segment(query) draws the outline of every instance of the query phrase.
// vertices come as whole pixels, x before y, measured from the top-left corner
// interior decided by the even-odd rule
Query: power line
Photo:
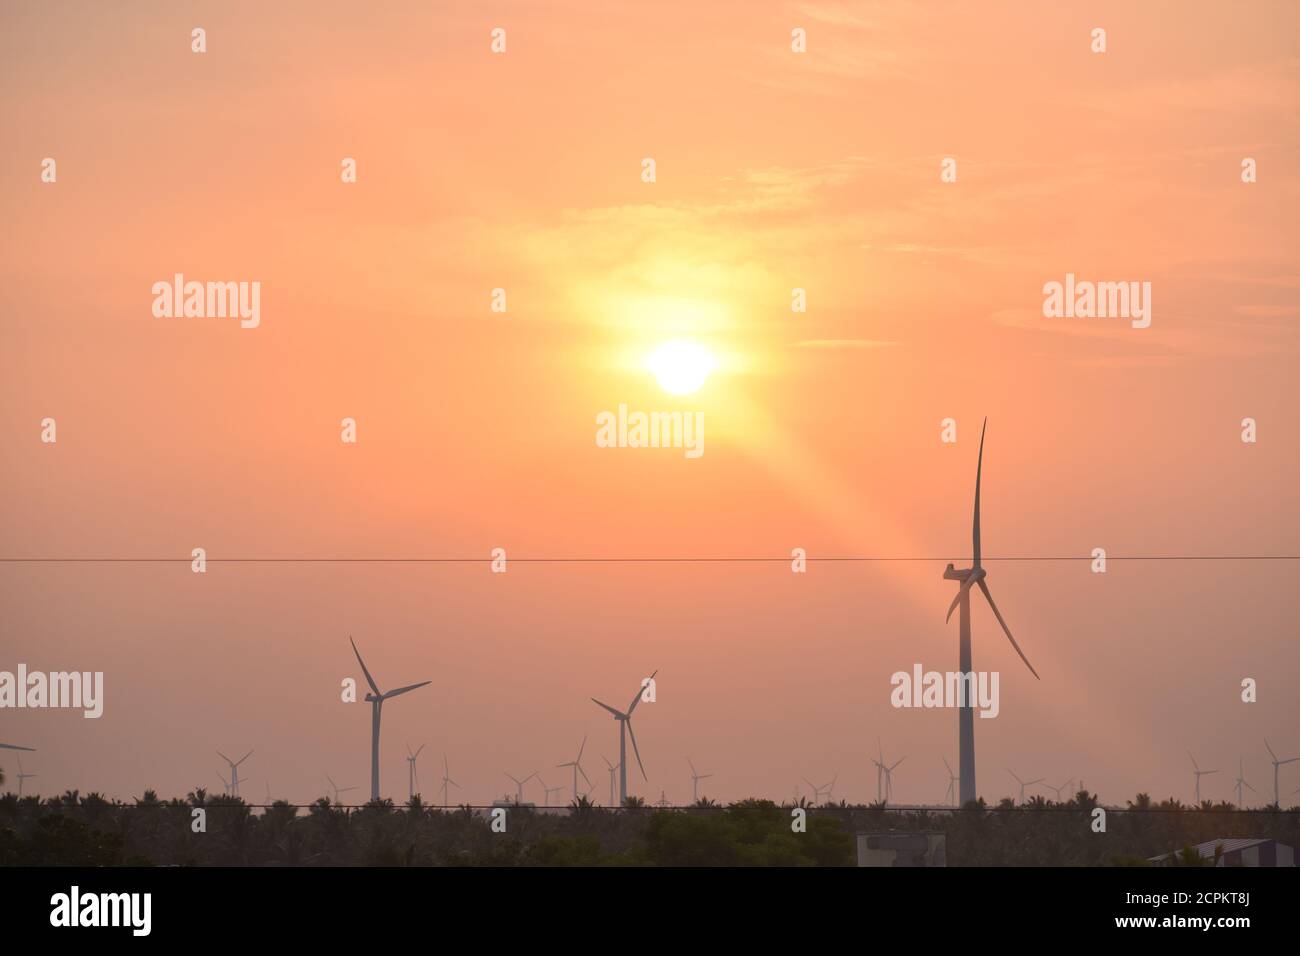
[[[588,563],[789,563],[794,557],[784,556],[642,556],[507,557],[508,563]],[[310,557],[296,556],[266,557],[209,557],[205,558],[206,563],[286,563],[490,564],[497,560],[491,557]],[[1300,561],[1300,554],[1210,554],[1206,555],[1168,554],[1164,555],[1106,555],[1106,562],[1221,561]],[[192,563],[192,557],[0,557],[0,563],[13,564],[70,563]],[[891,556],[808,556],[801,559],[809,563],[958,563],[968,560],[963,557]],[[983,556],[982,562],[1089,562],[1096,560],[1090,555],[1020,555],[1016,556]]]

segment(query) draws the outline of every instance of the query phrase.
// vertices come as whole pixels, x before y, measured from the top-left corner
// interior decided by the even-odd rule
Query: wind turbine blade
[[[692,776],[698,776],[698,773],[692,762],[688,756],[687,760],[691,770]]]
[[[899,759],[895,764],[888,768],[891,771],[899,766],[906,758],[906,756]]]
[[[1019,783],[1023,785],[1023,781],[1021,781],[1019,777],[1012,771],[1007,767],[1007,772]]]
[[[0,744],[0,749],[8,749],[22,751],[30,751],[34,752],[34,748],[25,747],[14,745]]]
[[[252,755],[253,751],[252,749],[239,759],[241,760],[235,762],[236,767],[250,756]]]
[[[636,706],[640,701],[646,685],[644,680],[636,695],[631,702],[626,714],[630,717]],[[657,673],[657,668],[647,680],[653,681]]]
[[[1284,760],[1277,761],[1278,765],[1283,765],[1300,760],[1300,757],[1293,758],[1289,758]]]
[[[422,744],[416,751],[413,756],[417,758],[424,748],[425,748],[426,744]]]
[[[529,776],[524,779],[521,783],[525,783],[532,779],[533,777],[537,777],[538,775],[537,771],[533,771]]]
[[[1274,761],[1276,761],[1276,756],[1268,742],[1266,738],[1264,740],[1267,749]]]
[[[644,778],[648,783],[648,776],[645,771],[644,766],[640,757],[634,733],[630,719],[626,719],[625,722],[629,736],[633,745],[634,752]]]
[[[1199,772],[1199,766],[1196,761],[1189,749],[1188,754],[1189,758],[1193,764],[1195,770]]]
[[[220,757],[228,763],[234,763],[219,750],[215,752],[217,752]]]
[[[594,785],[579,763],[577,766],[579,772],[589,786],[594,786]]]
[[[382,699],[386,700],[400,695],[427,685],[432,681],[425,681],[416,684],[410,685],[390,691],[385,694],[381,695]]]
[[[952,772],[949,764],[946,758],[942,758],[943,762],[948,772],[951,776]]]
[[[994,613],[998,621],[1013,647],[1036,679],[1041,679],[1014,638],[993,599],[985,580],[981,577],[978,584]]]
[[[973,530],[973,569],[979,569],[981,565],[980,495],[982,468],[982,455],[987,424],[987,417],[982,425],[981,438],[977,466],[977,478],[974,503]]]
[[[382,694],[370,673],[366,667],[353,640],[350,635],[349,639],[353,646],[354,652],[361,667],[366,680],[375,696],[382,696]]]
[[[1257,792],[1253,786],[1247,782],[1243,780],[1242,782],[1245,787],[1253,792]]]
[[[332,788],[336,788],[336,784],[328,774],[326,774],[327,781],[329,782]]]
[[[575,764],[579,764],[582,756],[585,749],[585,744],[588,737],[584,735],[583,741],[581,743],[579,752],[575,760]]]
[[[625,716],[623,713],[608,705],[592,697],[592,701],[615,716],[617,718],[621,718]]]

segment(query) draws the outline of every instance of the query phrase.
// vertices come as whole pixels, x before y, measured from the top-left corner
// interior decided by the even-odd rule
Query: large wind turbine
[[[627,708],[626,712],[620,711],[594,698],[591,698],[596,704],[611,713],[619,724],[620,750],[620,757],[618,765],[620,806],[626,805],[627,796],[626,765],[626,739],[630,734],[635,755],[644,778],[648,780],[631,725],[631,715],[640,701],[647,681],[643,681],[641,686]],[[657,673],[656,669],[647,680],[653,680]]]
[[[567,767],[573,767],[573,800],[576,804],[579,798],[577,778],[580,772],[589,787],[593,786],[592,782],[585,772],[580,763],[582,754],[585,748],[586,737],[585,735],[580,746],[577,756],[574,760],[556,765],[560,768]]]
[[[1217,773],[1217,769],[1201,771],[1190,751],[1187,752],[1194,766],[1195,782],[1195,799],[1198,806],[1201,802],[1200,791],[1199,787],[1201,776]]]
[[[1237,805],[1238,809],[1243,808],[1243,787],[1250,790],[1255,793],[1259,793],[1244,779],[1244,757],[1239,757],[1239,775],[1235,782],[1237,793]]]
[[[449,769],[446,756],[444,753],[444,774],[442,780],[442,807],[447,807],[448,786],[453,786],[460,789],[460,785],[451,778],[449,774]]]
[[[536,770],[521,780],[508,773],[504,774],[516,783],[517,791],[516,803],[523,804],[523,786],[530,780],[537,775]]]
[[[974,745],[974,676],[971,657],[970,589],[977,585],[984,595],[1011,644],[1036,679],[1040,678],[1017,643],[994,601],[986,581],[987,574],[981,563],[980,491],[982,470],[982,455],[987,418],[985,420],[979,449],[973,518],[973,559],[971,568],[958,570],[950,563],[944,573],[944,578],[961,582],[958,593],[950,606],[946,620],[950,620],[953,611],[959,609],[959,671],[968,677],[958,685],[967,688],[959,703],[959,752],[960,802],[962,806],[977,798],[976,789]]]
[[[609,803],[611,807],[615,805],[615,773],[621,764],[613,764],[606,758],[602,754],[602,759],[607,765],[609,776],[609,786],[610,790]]]
[[[427,681],[405,686],[385,693],[381,691],[362,660],[354,640],[350,637],[354,652],[361,667],[372,693],[366,695],[364,699],[372,704],[372,757],[371,780],[371,801],[378,801],[380,788],[379,764],[380,731],[381,709],[384,701],[431,683]]]
[[[1011,774],[1020,786],[1019,797],[1019,803],[1025,804],[1025,791],[1026,787],[1044,783],[1045,778],[1038,778],[1028,781],[1024,781],[1008,768],[1008,773]]]
[[[883,753],[883,747],[878,737],[879,760],[872,759],[878,769],[877,780],[877,800],[879,803],[882,799],[887,803],[892,797],[892,771],[905,760],[906,755],[891,765],[886,765]]]
[[[1279,760],[1266,739],[1264,740],[1273,765],[1274,775],[1274,804],[1280,807],[1279,790],[1279,767],[1284,764],[1290,763],[1300,759],[1300,757],[1296,757]]]
[[[221,758],[229,765],[230,771],[230,779],[228,785],[228,794],[233,797],[239,797],[238,785],[240,780],[236,769],[253,753],[252,749],[237,761],[233,761],[229,758],[219,751],[216,751]]]
[[[37,774],[24,772],[21,761],[21,756],[16,758],[18,765],[18,772],[16,776],[18,783],[17,797],[21,799],[23,795],[23,785],[25,779],[36,777]],[[29,748],[20,748],[24,750]]]
[[[413,799],[417,791],[418,783],[418,774],[416,764],[419,755],[426,745],[422,744],[416,751],[412,752],[408,742],[407,749],[408,774],[409,798]]]
[[[713,773],[703,774],[699,774],[688,756],[688,765],[690,766],[693,789],[693,802],[698,803],[699,799],[698,792],[698,781],[708,778],[714,775]]]

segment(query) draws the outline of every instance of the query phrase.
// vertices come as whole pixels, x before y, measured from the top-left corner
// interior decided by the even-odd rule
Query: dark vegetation
[[[807,832],[791,832],[792,805],[752,799],[720,807],[706,800],[690,808],[657,809],[635,800],[617,812],[582,801],[561,811],[511,806],[504,835],[492,832],[486,810],[429,808],[417,799],[401,806],[385,800],[358,808],[337,808],[324,799],[303,810],[282,802],[263,809],[197,789],[184,799],[160,801],[151,790],[129,805],[71,791],[53,799],[0,797],[0,865],[387,866],[852,866],[857,861],[854,834],[861,831],[945,831],[948,865],[1041,866],[1144,865],[1146,858],[1214,839],[1233,837],[1273,838],[1293,846],[1300,845],[1300,809],[1242,811],[1226,803],[1188,807],[1171,800],[1157,805],[1141,793],[1125,807],[1107,807],[1107,833],[1094,833],[1091,827],[1095,796],[1082,791],[1065,804],[1035,798],[1027,806],[973,804],[960,811],[904,811],[843,803],[807,806]],[[206,809],[206,833],[192,832],[193,809]]]

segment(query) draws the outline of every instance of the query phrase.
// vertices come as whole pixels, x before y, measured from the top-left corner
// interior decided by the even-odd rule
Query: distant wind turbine
[[[548,787],[545,783],[543,778],[538,774],[538,779],[544,790],[544,806],[549,807],[552,793],[558,793],[562,792],[564,788],[562,786]],[[577,799],[577,795],[575,791],[575,803]]]
[[[18,772],[16,776],[18,783],[17,797],[21,799],[23,795],[24,783],[25,779],[36,777],[37,774],[24,772],[20,756],[16,757],[18,768]],[[14,748],[17,749],[29,749],[27,748]]]
[[[945,795],[945,800],[954,805],[956,798],[956,789],[959,778],[952,771],[945,757],[943,761],[949,777],[948,788]]]
[[[906,759],[906,755],[891,765],[886,765],[883,753],[883,747],[878,737],[878,751],[880,755],[879,760],[872,759],[878,768],[877,781],[878,785],[877,799],[879,803],[882,799],[886,804],[892,797],[892,772]]]
[[[644,779],[648,781],[644,766],[640,757],[634,733],[631,726],[631,717],[644,692],[647,681],[643,681],[636,694],[625,712],[617,710],[593,697],[592,701],[613,715],[619,726],[620,757],[618,765],[619,775],[619,806],[626,805],[627,796],[626,751],[626,739],[630,735],[634,752]],[[653,680],[657,673],[656,669],[647,680]]]
[[[950,563],[944,573],[944,578],[961,582],[959,591],[949,608],[947,620],[951,618],[952,612],[959,609],[959,670],[962,675],[971,675],[965,680],[974,681],[971,653],[970,591],[973,586],[979,587],[1011,644],[1036,679],[1040,679],[1013,636],[994,601],[986,581],[987,574],[981,563],[980,493],[984,436],[987,423],[986,418],[981,432],[973,515],[973,559],[971,568],[958,570]],[[959,701],[959,750],[960,804],[964,806],[977,797],[976,786],[974,744],[974,711],[973,688],[964,682],[959,686],[966,686],[968,690]]]
[[[230,775],[227,792],[231,797],[239,797],[239,792],[238,785],[240,781],[238,774],[237,769],[254,751],[250,749],[246,754],[237,761],[233,761],[218,750],[218,755],[229,765]]]
[[[408,763],[409,798],[413,799],[417,792],[418,784],[418,774],[416,763],[419,755],[426,745],[422,744],[416,751],[412,752],[408,742],[407,747],[408,756],[405,758]]]
[[[610,807],[615,806],[615,774],[621,764],[613,764],[606,758],[602,754],[602,759],[607,765],[609,776],[609,786],[610,790],[609,803]]]
[[[339,787],[327,773],[326,777],[334,793],[334,805],[341,805],[341,801],[340,797],[342,793],[358,789],[358,786]]]
[[[517,803],[521,804],[524,802],[523,795],[523,785],[537,775],[536,770],[521,780],[508,773],[505,774],[516,784],[517,790]]]
[[[693,788],[693,802],[698,803],[699,799],[698,790],[698,782],[703,779],[706,779],[713,776],[713,773],[703,774],[699,774],[688,756],[688,764],[691,770],[691,776]]]
[[[372,704],[372,738],[371,801],[380,800],[380,778],[379,765],[381,707],[384,701],[395,697],[431,683],[427,681],[405,686],[385,693],[381,691],[362,660],[354,640],[349,639],[372,693],[366,695],[364,699]]]
[[[1045,778],[1038,778],[1028,781],[1024,781],[1008,768],[1008,773],[1011,774],[1020,786],[1019,797],[1019,803],[1025,804],[1025,791],[1026,787],[1044,783]]]
[[[448,787],[453,786],[460,789],[460,785],[453,780],[449,774],[449,769],[446,756],[444,753],[444,774],[442,780],[442,804],[444,808],[448,806],[447,798],[448,796]]]
[[[1054,786],[1049,784],[1043,783],[1044,787],[1053,791],[1058,802],[1062,802],[1061,797],[1062,791],[1066,790],[1072,782],[1073,778],[1066,780],[1061,786]]]
[[[1239,757],[1239,775],[1235,782],[1237,794],[1237,806],[1239,809],[1244,807],[1243,800],[1243,787],[1257,794],[1258,792],[1244,779],[1244,757]]]
[[[1266,739],[1264,740],[1273,765],[1274,775],[1274,804],[1280,807],[1279,790],[1279,767],[1284,764],[1290,763],[1300,759],[1300,757],[1296,757],[1279,760]]]
[[[1194,767],[1195,781],[1195,799],[1198,806],[1201,802],[1200,789],[1200,780],[1201,776],[1217,773],[1217,769],[1202,771],[1189,750],[1188,750],[1188,754]]]
[[[573,779],[572,788],[573,796],[573,800],[576,804],[579,798],[579,793],[577,779],[580,772],[590,788],[592,786],[592,782],[585,772],[580,763],[583,752],[585,749],[586,735],[584,737],[577,755],[574,760],[556,765],[560,768],[567,767],[572,767]]]
[[[830,784],[819,786],[813,783],[808,778],[804,777],[803,779],[813,791],[813,803],[821,802],[823,794],[829,794],[832,785]]]

